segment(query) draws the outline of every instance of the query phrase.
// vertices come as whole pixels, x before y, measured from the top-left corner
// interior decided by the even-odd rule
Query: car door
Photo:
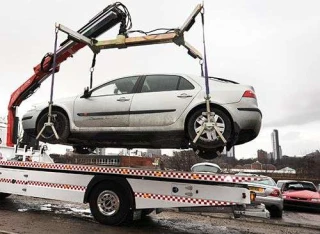
[[[130,127],[159,126],[166,126],[174,123],[181,115],[199,91],[200,87],[193,84],[185,78],[177,75],[146,75],[141,87],[141,91],[135,94],[132,101],[130,111]]]
[[[78,96],[75,101],[73,114],[74,118],[74,122],[76,126],[82,128],[82,130],[91,128],[102,127],[125,127],[129,125],[129,110],[133,95],[133,91],[139,77],[137,76],[122,78],[107,83],[96,88],[89,92],[89,97]]]

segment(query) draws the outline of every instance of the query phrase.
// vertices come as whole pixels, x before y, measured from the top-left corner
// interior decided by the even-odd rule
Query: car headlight
[[[314,202],[320,202],[320,198],[312,198],[311,201]]]
[[[283,200],[284,199],[288,197],[286,195],[282,195]]]

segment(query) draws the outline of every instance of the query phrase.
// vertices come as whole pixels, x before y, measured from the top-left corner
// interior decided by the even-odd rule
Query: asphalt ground
[[[218,233],[227,234],[250,233],[295,234],[320,233],[320,213],[285,211],[282,219],[269,219],[242,217],[238,219],[234,219],[232,214],[202,213],[182,213],[177,211],[177,209],[170,209],[158,214],[152,213],[149,217],[136,221],[129,225],[117,227],[113,227],[102,225],[96,222],[91,215],[87,205],[75,203],[69,203],[58,201],[18,196],[11,196],[0,203],[0,233],[66,233],[70,234],[77,233],[106,233],[123,234],[150,233],[155,234],[166,233]]]

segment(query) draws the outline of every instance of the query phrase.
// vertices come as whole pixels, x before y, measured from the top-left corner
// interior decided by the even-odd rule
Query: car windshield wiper
[[[212,79],[225,82],[236,84],[240,84],[239,83],[234,81],[222,78],[214,77],[209,77],[209,79]]]

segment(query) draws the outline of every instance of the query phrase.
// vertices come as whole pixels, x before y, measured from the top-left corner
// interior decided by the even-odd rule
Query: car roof
[[[202,163],[197,163],[192,166],[192,167],[199,166],[209,166],[216,167],[220,168],[220,166],[214,163],[206,162],[200,162]]]
[[[315,184],[311,181],[307,181],[295,180],[278,180],[277,183],[280,182],[284,183],[291,182],[299,182],[308,183],[312,183]]]
[[[236,175],[250,176],[257,177],[272,178],[269,176],[255,174],[247,173],[238,172],[240,173],[236,173]]]

